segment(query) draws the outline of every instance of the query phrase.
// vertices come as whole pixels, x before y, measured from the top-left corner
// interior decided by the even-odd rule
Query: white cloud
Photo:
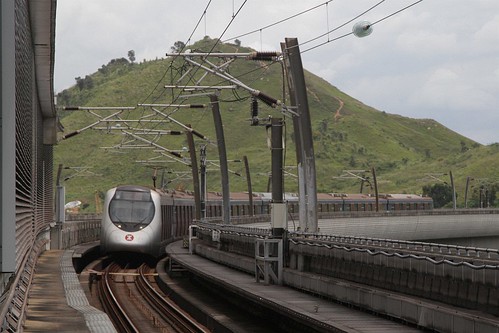
[[[360,39],[350,36],[324,45],[302,54],[305,67],[356,98],[379,109],[412,117],[432,117],[447,126],[483,143],[499,142],[499,134],[497,130],[499,98],[497,91],[499,83],[499,2],[487,0],[461,1],[425,1],[375,25],[372,36]],[[190,0],[174,4],[163,0],[136,1],[132,0],[59,0],[57,13],[55,89],[59,91],[72,85],[75,77],[90,74],[114,58],[127,57],[128,50],[135,49],[137,61],[163,57],[176,40],[187,41],[208,2],[199,0]],[[239,38],[245,46],[250,46],[258,50],[280,50],[279,43],[286,37],[297,37],[301,44],[343,23],[380,1],[376,0],[354,1],[336,0],[313,11],[269,29]],[[296,0],[278,1],[254,0],[247,2],[222,39],[227,39],[262,27],[324,2],[320,0],[304,2]],[[219,37],[243,1],[213,2],[191,38],[193,42],[206,36]],[[410,0],[385,2],[357,20],[367,20],[374,22],[414,2]],[[299,48],[303,50],[351,31],[352,23],[327,36]]]
[[[483,45],[497,45],[499,42],[499,15],[496,15],[488,21],[483,24],[477,32],[473,35],[474,41],[474,46],[478,47],[479,51],[483,50]],[[484,50],[487,51],[487,49]]]
[[[413,56],[418,56],[431,57],[442,54],[448,54],[457,50],[457,38],[455,34],[451,33],[444,34],[427,31],[422,30],[422,31],[403,33],[397,37],[397,45],[402,52],[409,53]]]

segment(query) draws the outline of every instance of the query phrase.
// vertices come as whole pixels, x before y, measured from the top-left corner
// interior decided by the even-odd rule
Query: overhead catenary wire
[[[313,10],[329,4],[329,3],[333,1],[334,0],[330,0],[315,6],[302,11],[298,13],[285,18],[273,23],[269,24],[265,26],[240,35],[239,35],[223,40],[224,43],[230,40],[238,39],[238,38],[253,34],[259,32],[261,33],[264,30],[282,23],[309,12]]]
[[[382,0],[377,3],[366,10],[365,10],[351,19],[350,19],[342,24],[324,33],[304,42],[300,43],[300,47],[306,44],[307,44],[327,35],[328,37],[328,42],[329,40],[329,34],[330,34],[336,31],[350,23],[364,15],[377,7],[387,0]],[[332,40],[336,40],[340,38],[336,38]]]
[[[371,25],[374,25],[379,23],[397,14],[410,8],[423,1],[424,0],[419,0],[397,11],[393,12],[393,13],[386,16],[372,23]]]
[[[187,40],[184,44],[184,46],[181,50],[182,52],[187,45],[188,45],[199,26],[202,20],[211,4],[212,0],[209,0],[204,10],[202,15],[201,15],[192,31]],[[145,103],[149,97],[153,94],[164,79],[173,65],[176,58],[174,57],[171,62],[170,65],[165,71],[162,76],[150,93],[143,99],[141,100],[143,101],[136,104]],[[164,94],[164,90],[162,90],[162,94],[153,101],[154,102],[155,102]]]
[[[245,4],[246,4],[247,0],[245,0],[231,19],[220,36],[220,38],[216,40],[215,44],[211,48],[208,54],[211,54],[218,44],[223,36],[226,32]],[[165,72],[160,81],[156,85],[149,95],[144,99],[146,100],[149,98],[161,83],[170,69],[172,68],[174,62],[178,55],[175,55],[171,62],[169,67]],[[197,27],[202,19],[202,17],[206,15],[206,11],[209,6],[209,3],[190,37],[188,41],[189,41]],[[180,94],[176,96],[173,96],[171,104],[175,103],[181,98]],[[189,75],[193,78],[199,69],[198,66],[194,71],[195,72]],[[163,93],[155,99],[153,103],[157,101],[164,93],[164,90]],[[182,49],[179,51],[183,51],[183,50],[188,44],[184,44]],[[161,111],[157,109],[153,110],[157,113],[160,113]],[[210,142],[208,138],[202,136],[202,138]],[[171,120],[172,120],[169,115],[163,114],[164,115]],[[159,124],[152,128],[153,131]],[[138,105],[142,105],[146,103],[141,103]],[[177,107],[176,110],[180,110]],[[193,133],[196,133],[193,129]],[[178,125],[183,125],[182,123]]]
[[[167,74],[173,67],[175,61],[178,56],[174,56],[168,67],[165,71],[160,79],[156,84],[149,94],[145,97],[141,103],[136,103],[139,105],[145,103],[157,89],[163,81]],[[178,51],[182,52],[191,40],[194,34],[198,28],[203,19],[206,15],[207,11],[211,4],[212,0],[209,1],[204,10],[203,13],[198,20],[194,28],[186,42],[183,45],[182,49]],[[247,0],[239,7],[237,12],[233,15],[228,25],[227,25],[220,38],[222,38],[223,35],[227,30],[237,15],[241,10],[247,1]],[[165,94],[165,90],[161,90],[163,91],[154,99],[152,103],[154,103]],[[179,100],[179,96],[172,96],[172,104]],[[220,40],[219,38],[210,51],[210,53],[212,52]],[[172,82],[176,79],[172,76]],[[191,75],[195,75],[196,71]],[[176,77],[179,72],[177,72]]]
[[[211,54],[221,40],[221,39],[235,19],[244,6],[247,2],[247,0],[245,0],[238,9],[236,13],[232,15],[231,19],[215,43],[207,53],[208,55]],[[198,69],[196,69],[194,73],[190,74],[192,78],[196,74]],[[206,15],[206,12],[209,6],[209,3],[205,10],[202,16]],[[173,62],[178,56],[178,54],[176,56],[175,54],[171,64],[173,64]],[[187,42],[182,49],[178,53],[182,53],[183,49],[187,46]],[[173,99],[173,104],[177,99],[178,101],[178,96]],[[194,30],[193,32],[189,38],[188,43],[192,37],[193,33],[194,35]],[[196,26],[195,30],[196,30],[198,25],[202,18],[201,18],[197,25]]]
[[[424,0],[418,0],[378,20],[369,25],[372,26],[381,22],[414,6]],[[353,34],[352,30],[351,32],[345,34],[330,40],[329,39],[326,41],[314,46],[304,50],[300,53],[305,53],[312,50],[325,45],[331,42],[344,38]],[[386,0],[383,0],[378,3],[361,14],[350,20],[338,27],[333,29],[331,32],[335,31],[347,24],[358,18],[374,8]],[[325,33],[308,41],[301,43],[300,46],[310,42],[318,39],[328,34],[329,33]]]
[[[314,41],[328,34],[328,41],[312,47],[301,52],[304,53],[329,43],[348,36],[352,34],[351,32],[332,39],[329,38],[329,34],[341,28],[385,1],[383,0],[366,11],[338,27],[334,28],[333,30],[329,30],[329,16],[328,19],[328,32],[304,43],[300,44],[301,45]],[[327,9],[327,5],[333,0],[330,0],[288,18],[246,34],[245,35],[258,31],[279,24],[297,16],[298,16],[325,5]],[[232,18],[222,33],[219,39],[217,39],[211,48],[208,54],[212,53],[216,46],[220,43],[221,39],[228,29],[247,1],[245,0],[236,13],[233,12]],[[152,96],[171,69],[174,64],[174,60],[178,57],[174,57],[171,62],[169,68],[164,73],[151,92],[144,98],[144,102]],[[377,24],[423,1],[424,0],[419,0],[403,8],[372,23],[371,25]],[[182,48],[182,50],[186,47],[194,34],[203,18],[206,18],[206,12],[212,1],[210,0],[189,38]],[[153,100],[156,101],[165,94],[164,90]],[[178,100],[181,95],[174,97],[174,101]],[[235,91],[236,99],[240,98]],[[199,68],[191,75],[194,76]],[[233,38],[241,37],[240,35]],[[261,68],[252,71],[260,70]]]

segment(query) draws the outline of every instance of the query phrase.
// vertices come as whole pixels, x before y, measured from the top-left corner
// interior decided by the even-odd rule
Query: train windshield
[[[112,222],[125,231],[137,231],[142,229],[151,222],[155,214],[154,203],[152,200],[150,192],[140,191],[133,191],[117,190],[109,205],[109,216]]]

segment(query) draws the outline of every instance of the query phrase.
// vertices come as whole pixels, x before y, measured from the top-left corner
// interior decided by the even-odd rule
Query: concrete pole
[[[284,202],[283,179],[283,145],[282,141],[283,135],[283,122],[281,118],[271,118],[271,148],[272,182],[272,203],[271,205],[272,209],[271,213],[272,223],[272,233],[273,237],[280,238],[282,237],[287,226],[287,208]]]
[[[312,136],[312,129],[309,110],[305,79],[298,42],[296,38],[285,38],[285,57],[289,61],[287,69],[289,73],[288,78],[288,85],[293,88],[289,91],[294,91],[295,103],[299,117],[299,128],[301,147],[302,161],[304,173],[304,178],[306,197],[307,226],[304,231],[315,233],[318,229],[317,212],[317,198],[316,175],[315,160]],[[295,132],[298,129],[294,128]]]
[[[207,190],[206,183],[206,145],[203,145],[200,150],[200,197],[201,205],[200,203],[201,213],[201,218],[206,218],[206,188]]]
[[[465,204],[465,208],[469,208],[467,207],[468,199],[468,193],[470,180],[471,180],[469,176],[466,179],[465,193],[464,198]]]
[[[63,164],[59,164],[56,179],[56,183],[55,206],[56,224],[60,224],[65,222],[65,187],[61,185],[61,175],[63,167]]]
[[[222,214],[224,224],[230,224],[230,200],[229,183],[228,170],[226,150],[222,120],[219,108],[219,101],[217,95],[211,95],[210,97],[213,117],[217,139],[217,143],[219,155],[219,161],[221,173],[222,201],[223,199],[223,210]]]
[[[375,198],[375,204],[376,212],[380,211],[379,210],[379,196],[377,180],[376,176],[376,172],[374,167],[372,167],[371,172],[372,170],[372,175],[374,184]]]
[[[456,205],[456,193],[455,188],[454,181],[452,173],[452,171],[449,171],[450,180],[452,189],[453,207],[454,211],[455,210],[457,206]]]
[[[307,210],[307,199],[305,181],[305,175],[304,166],[302,158],[302,144],[300,122],[299,118],[293,115],[293,132],[295,145],[297,166],[298,182],[298,192],[299,198],[298,202],[299,206],[299,224],[298,229],[302,231],[306,230],[308,225]],[[297,105],[294,85],[289,72],[290,66],[289,58],[284,56],[285,67],[288,79],[288,88],[292,107]],[[286,54],[286,43],[281,43],[282,54]]]
[[[199,172],[197,164],[197,160],[194,140],[192,132],[187,130],[186,133],[189,148],[189,152],[191,161],[191,167],[193,182],[194,191],[195,211],[195,219],[200,221],[201,217],[201,210],[200,189]],[[186,125],[189,127],[191,125]]]
[[[254,216],[253,198],[252,187],[251,179],[250,174],[249,164],[247,156],[243,156],[243,160],[245,167],[246,177],[248,190],[249,206],[250,212],[250,216]]]
[[[272,177],[272,201],[278,203],[283,203],[283,148],[282,140],[283,126],[283,122],[281,118],[271,118],[271,155]]]

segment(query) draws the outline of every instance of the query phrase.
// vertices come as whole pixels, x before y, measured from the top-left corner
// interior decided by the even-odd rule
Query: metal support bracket
[[[255,274],[256,282],[260,282],[262,277],[266,286],[272,282],[275,284],[282,285],[283,259],[283,243],[282,239],[257,239],[255,246]]]

